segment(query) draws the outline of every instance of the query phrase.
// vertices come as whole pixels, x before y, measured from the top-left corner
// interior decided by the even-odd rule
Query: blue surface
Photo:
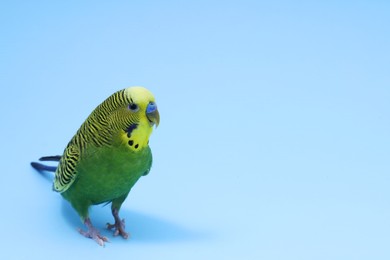
[[[388,1],[243,1],[110,1],[1,1],[0,6],[0,83],[2,87],[1,154],[3,169],[0,175],[2,200],[0,256],[11,255],[16,259],[303,259],[390,259],[390,120],[390,5]],[[150,174],[140,180],[123,206],[121,216],[126,218],[131,239],[112,238],[104,249],[77,234],[76,228],[83,226],[74,211],[59,195],[51,191],[50,176],[40,177],[28,164],[41,156],[60,154],[81,123],[98,104],[115,91],[133,85],[145,85],[155,94],[162,121],[150,141],[154,155],[154,166]],[[99,229],[112,220],[109,207],[96,206],[92,211],[92,219]]]

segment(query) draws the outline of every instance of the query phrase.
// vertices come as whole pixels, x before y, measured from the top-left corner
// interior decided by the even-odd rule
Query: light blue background
[[[390,259],[390,161],[390,5],[388,1],[183,1],[1,1],[0,9],[1,160],[1,216],[0,257],[12,254],[13,259],[166,259]],[[151,144],[154,155],[154,166],[149,176],[141,179],[123,206],[121,214],[126,220],[131,239],[113,238],[109,232],[103,231],[112,241],[104,248],[78,234],[76,229],[83,226],[75,213],[59,195],[51,191],[50,177],[42,178],[28,164],[43,155],[60,154],[81,123],[98,104],[115,91],[132,85],[144,85],[155,93],[161,115],[161,126],[153,133]],[[99,229],[112,219],[109,208],[98,206],[92,209],[92,219]]]

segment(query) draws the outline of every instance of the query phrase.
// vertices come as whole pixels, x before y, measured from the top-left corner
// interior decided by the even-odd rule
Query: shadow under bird
[[[36,162],[30,163],[37,171],[50,171],[55,173],[53,189],[69,201],[81,218],[87,230],[79,229],[80,234],[95,241],[102,246],[108,241],[92,224],[89,215],[89,206],[105,203],[111,203],[111,210],[115,221],[114,224],[107,224],[107,229],[114,229],[114,236],[121,235],[124,239],[128,238],[128,234],[125,230],[125,223],[119,216],[120,207],[127,197],[131,189],[140,177],[148,174],[152,165],[152,154],[149,145],[149,139],[154,126],[158,126],[160,118],[154,96],[150,91],[142,87],[130,87],[119,91],[110,96],[93,111],[67,145],[62,156],[48,156],[40,158],[40,161],[58,161],[58,167],[49,166]]]

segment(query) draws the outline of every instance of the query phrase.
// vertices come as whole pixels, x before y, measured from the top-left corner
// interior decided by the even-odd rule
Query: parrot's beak
[[[158,126],[160,121],[160,118],[158,110],[157,109],[153,112],[149,113],[146,114],[150,124],[153,126],[154,125],[155,125],[157,129]]]
[[[156,125],[156,129],[158,127],[160,120],[159,112],[158,111],[157,107],[154,102],[153,104],[151,101],[148,106],[146,111],[146,115],[148,119],[151,126]]]

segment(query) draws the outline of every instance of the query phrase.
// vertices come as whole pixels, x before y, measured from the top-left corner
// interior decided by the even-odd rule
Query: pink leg
[[[119,217],[119,213],[118,209],[113,209],[112,211],[113,217],[114,215],[115,223],[113,224],[107,223],[107,228],[111,230],[112,229],[114,229],[114,236],[116,236],[120,235],[124,238],[127,239],[129,235],[126,231],[125,233],[125,221],[123,218],[122,221]]]
[[[80,234],[88,238],[90,238],[96,241],[100,246],[104,246],[105,244],[103,243],[108,242],[108,239],[100,234],[98,230],[93,226],[89,218],[86,218],[84,222],[88,229],[89,230],[85,231],[81,229],[78,230]]]

